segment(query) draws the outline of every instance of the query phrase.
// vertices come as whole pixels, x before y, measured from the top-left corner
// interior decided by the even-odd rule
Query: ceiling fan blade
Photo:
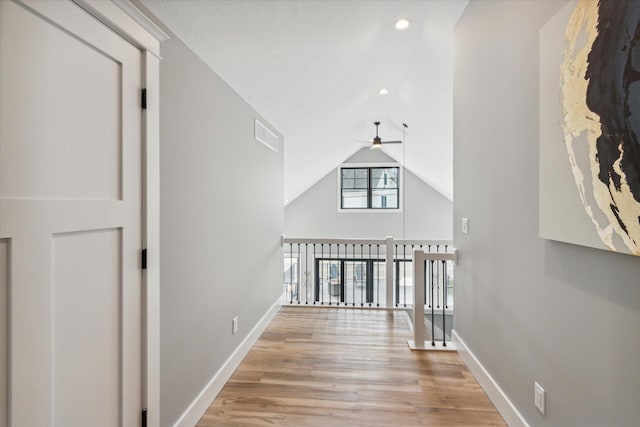
[[[400,144],[403,142],[399,140],[393,140],[391,141],[381,141],[382,144]]]

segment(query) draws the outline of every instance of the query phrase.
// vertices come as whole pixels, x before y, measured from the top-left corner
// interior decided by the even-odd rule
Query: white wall
[[[304,193],[285,207],[285,234],[289,237],[340,238],[383,238],[387,236],[402,238],[403,213],[370,213],[338,212],[338,169],[334,169]],[[404,176],[406,200],[404,204],[405,222],[405,234],[407,239],[452,240],[452,202],[406,169]],[[381,151],[364,148],[345,161],[345,163],[387,163],[395,161]]]
[[[174,36],[160,46],[163,58],[160,71],[161,148],[161,421],[163,426],[173,425],[250,331],[278,298],[282,290],[282,267],[281,236],[283,232],[283,147],[281,134],[280,152],[276,153],[253,138],[255,111]],[[232,318],[237,315],[239,319],[239,334],[231,335]]]
[[[456,269],[455,310],[455,329],[532,426],[636,426],[640,417],[640,333],[640,258],[546,240],[538,238],[538,196],[539,28],[564,5],[563,1],[524,0],[516,1],[471,1],[455,30],[454,112],[454,243],[460,252],[460,263]],[[543,416],[534,408],[533,381],[538,381],[547,391],[547,415]],[[470,234],[460,233],[461,217],[470,218]]]

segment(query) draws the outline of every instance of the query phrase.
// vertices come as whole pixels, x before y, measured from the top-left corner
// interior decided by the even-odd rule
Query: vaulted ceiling
[[[142,0],[143,4],[165,24],[285,137],[285,204],[293,200],[361,147],[359,140],[367,140],[375,135],[373,121],[381,121],[380,136],[384,139],[402,139],[402,123],[409,125],[403,145],[389,145],[382,148],[392,157],[402,163],[423,180],[448,198],[452,199],[452,101],[453,27],[469,0]],[[393,27],[398,18],[407,18],[412,25],[401,32]],[[385,96],[378,93],[383,88],[389,92]]]

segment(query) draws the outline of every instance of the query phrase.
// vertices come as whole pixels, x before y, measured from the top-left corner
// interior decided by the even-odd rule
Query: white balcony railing
[[[457,262],[457,251],[455,250],[439,253],[426,252],[421,249],[415,249],[413,256],[414,278],[416,283],[425,283],[425,286],[415,286],[414,291],[414,301],[427,300],[436,301],[436,304],[418,304],[414,305],[412,320],[413,325],[414,339],[408,342],[410,348],[417,350],[437,349],[442,350],[455,350],[454,344],[450,339],[447,343],[447,317],[453,317],[447,315],[449,297],[448,293],[449,287],[447,282],[449,278],[448,269],[451,268],[450,264]],[[437,315],[440,319],[441,339],[438,339],[436,331]],[[434,299],[434,293],[438,293],[438,288],[443,290],[443,300]],[[430,330],[425,330],[425,314],[432,321],[429,322]],[[450,323],[449,331],[452,325]]]
[[[397,240],[392,237],[381,239],[333,239],[283,238],[284,258],[284,293],[286,303],[293,305],[315,305],[411,309],[414,305],[416,290],[414,272],[414,252],[433,254],[451,253],[451,241],[417,240]],[[422,299],[426,310],[444,308],[446,314],[450,315],[453,308],[453,270],[450,259],[444,263],[434,263],[429,280],[421,280],[423,291],[418,300]],[[436,284],[434,288],[426,290],[433,279]]]
[[[453,264],[455,257],[451,241],[409,240],[397,240],[392,237],[381,239],[339,239],[283,238],[284,260],[284,296],[287,305],[404,309],[411,312],[414,326],[416,312],[422,320],[414,330],[420,333],[430,332],[428,339],[446,343],[450,333],[453,304]],[[423,340],[417,339],[412,346],[419,348]],[[424,301],[416,306],[413,301]]]

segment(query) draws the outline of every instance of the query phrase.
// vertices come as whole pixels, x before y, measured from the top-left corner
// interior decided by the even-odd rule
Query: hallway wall
[[[253,138],[254,116],[266,123],[257,113],[178,39],[174,36],[163,43],[160,75],[161,219],[161,421],[163,426],[172,426],[282,293],[282,265],[281,238],[283,231],[283,140],[280,134],[280,151],[275,152]],[[232,336],[232,319],[239,316],[239,332]]]
[[[454,243],[460,252],[460,262],[456,269],[455,310],[455,329],[531,426],[624,426],[637,425],[640,414],[637,398],[640,394],[640,258],[546,240],[538,238],[538,204],[539,28],[567,3],[560,1],[529,0],[511,1],[471,1],[455,30],[454,113]],[[534,406],[534,381],[538,381],[547,391],[547,416],[540,414]],[[469,217],[470,234],[462,234],[460,229],[461,217]]]
[[[333,169],[323,178],[285,207],[285,233],[287,237],[340,238],[383,238],[388,235],[401,240],[403,229],[403,213],[372,213],[338,212],[338,169]],[[405,226],[406,239],[452,240],[452,202],[406,169],[404,177],[406,199],[404,204]],[[379,150],[363,148],[343,163],[395,163],[394,159]]]

